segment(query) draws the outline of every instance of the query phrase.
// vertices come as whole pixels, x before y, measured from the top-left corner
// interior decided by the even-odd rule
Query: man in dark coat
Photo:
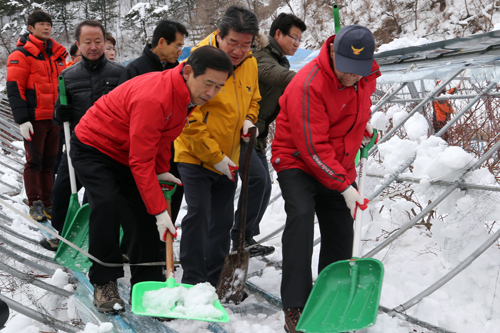
[[[179,64],[178,59],[182,52],[184,44],[184,38],[188,36],[186,28],[180,23],[168,20],[162,20],[154,30],[152,43],[147,43],[144,48],[142,55],[128,64],[120,79],[120,84],[136,76],[155,71],[160,71],[173,68]]]
[[[68,105],[61,105],[59,97],[56,103],[55,111],[53,120],[56,125],[62,126],[65,121],[70,122],[70,128],[72,132],[88,109],[102,96],[108,93],[117,86],[120,76],[125,68],[120,64],[107,60],[104,54],[104,42],[105,30],[101,23],[91,20],[84,20],[75,28],[75,42],[82,54],[80,62],[64,70],[61,74],[64,78]],[[54,228],[62,233],[70,201],[71,191],[67,156],[65,152],[61,160],[51,196],[52,206],[51,222]],[[50,250],[57,250],[58,244],[58,239],[49,240],[43,239],[40,244]],[[82,187],[77,178],[77,189]]]

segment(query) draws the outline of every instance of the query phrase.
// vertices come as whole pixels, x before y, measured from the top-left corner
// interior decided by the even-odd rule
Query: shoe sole
[[[94,307],[95,305],[99,313],[103,313],[108,314],[113,313],[117,314],[115,313],[125,312],[125,308],[123,304],[122,309],[117,310],[113,309],[109,310],[105,310],[99,309],[99,308],[95,302],[94,303]]]
[[[252,254],[250,251],[250,258],[256,257],[260,257],[258,256],[264,257],[272,254],[276,251],[275,250],[274,248],[271,252],[263,254]]]

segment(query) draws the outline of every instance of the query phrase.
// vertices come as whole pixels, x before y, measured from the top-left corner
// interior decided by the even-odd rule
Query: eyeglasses
[[[250,45],[241,45],[234,43],[229,43],[224,39],[223,39],[226,44],[232,49],[240,49],[240,50],[248,52],[248,51],[251,47],[251,43]]]
[[[184,45],[177,45],[179,46],[175,46],[177,50],[178,51],[182,51],[184,47]]]
[[[292,38],[294,43],[299,44],[303,41],[299,38],[296,38],[288,34],[285,34],[289,37]]]

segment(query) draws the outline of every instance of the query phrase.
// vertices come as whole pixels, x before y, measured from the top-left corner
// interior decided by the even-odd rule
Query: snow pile
[[[398,38],[394,39],[392,42],[385,44],[381,45],[377,50],[379,53],[402,48],[422,45],[430,43],[431,41],[425,38],[417,38],[413,36],[412,37],[408,37]]]
[[[145,309],[145,312],[152,315],[177,316],[191,318],[211,318],[218,319],[224,316],[223,312],[215,307],[214,304],[218,299],[215,288],[208,283],[199,283],[190,288],[179,286],[172,288],[167,287],[152,291],[146,291],[143,296],[142,305]]]

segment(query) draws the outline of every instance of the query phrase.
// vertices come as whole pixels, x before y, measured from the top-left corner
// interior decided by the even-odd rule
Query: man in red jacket
[[[7,92],[15,122],[19,124],[21,133],[24,138],[26,161],[24,172],[24,181],[31,217],[40,222],[47,221],[47,216],[50,216],[52,205],[50,199],[53,186],[53,171],[55,166],[59,144],[58,132],[60,128],[54,125],[52,121],[54,106],[57,96],[58,77],[62,70],[66,68],[66,61],[67,53],[65,48],[50,38],[52,30],[52,19],[50,15],[40,10],[36,10],[28,16],[28,28],[30,33],[21,36],[17,42],[17,48],[9,55],[7,63]]]
[[[368,122],[370,118],[371,97],[376,87],[376,78],[380,76],[379,67],[373,59],[375,43],[372,33],[364,27],[352,24],[341,29],[337,35],[329,37],[316,58],[300,70],[287,87],[280,101],[281,111],[277,117],[275,138],[272,144],[272,163],[278,174],[278,179],[285,202],[286,224],[282,239],[283,251],[283,269],[281,291],[287,332],[293,332],[312,288],[311,262],[313,251],[314,215],[317,215],[322,238],[318,271],[335,261],[347,259],[352,256],[353,228],[353,216],[357,205],[364,205],[363,200],[355,188],[355,157],[365,135],[373,135],[373,128]]]
[[[91,212],[89,224],[89,253],[106,263],[122,263],[122,255],[119,244],[120,234],[120,224],[129,241],[127,247],[130,264],[160,261],[159,240],[165,240],[166,232],[177,233],[167,211],[167,206],[158,179],[180,184],[180,180],[169,173],[172,141],[181,133],[189,114],[197,105],[201,105],[213,98],[224,85],[233,68],[230,58],[221,50],[208,46],[194,51],[187,61],[168,71],[148,73],[129,80],[102,97],[86,112],[76,127],[71,140],[70,156],[78,178],[87,191]],[[90,281],[94,286],[94,303],[100,312],[113,312],[123,310],[123,302],[118,292],[116,280],[124,275],[122,267],[109,267],[93,262],[89,274]],[[131,285],[144,281],[165,281],[161,266],[137,266],[131,265]]]

